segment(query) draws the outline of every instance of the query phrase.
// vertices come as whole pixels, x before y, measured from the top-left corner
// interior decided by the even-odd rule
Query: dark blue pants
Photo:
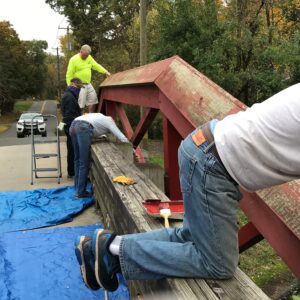
[[[87,180],[89,171],[90,163],[90,148],[93,135],[93,127],[88,122],[79,120],[72,122],[70,129],[70,134],[73,146],[74,152],[75,181],[75,185],[76,195],[79,196],[85,193],[86,191]]]

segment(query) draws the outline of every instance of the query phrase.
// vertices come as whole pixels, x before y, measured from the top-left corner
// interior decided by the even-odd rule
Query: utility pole
[[[70,27],[69,25],[66,27],[58,27],[58,29],[63,29],[67,30],[67,61],[69,60],[70,56],[71,47],[70,34]]]
[[[58,96],[59,102],[61,98],[61,91],[60,87],[61,83],[60,74],[60,64],[59,51],[59,47],[54,48],[52,49],[56,49],[57,59],[57,77],[58,85],[57,83]]]
[[[148,0],[140,0],[140,66],[147,64],[147,10]],[[142,118],[144,111],[143,107],[141,107],[140,110],[140,114],[141,118]],[[145,138],[147,138],[149,134],[145,133]]]
[[[141,66],[146,64],[147,62],[147,23],[146,19],[147,17],[147,10],[148,0],[140,0],[140,64]]]

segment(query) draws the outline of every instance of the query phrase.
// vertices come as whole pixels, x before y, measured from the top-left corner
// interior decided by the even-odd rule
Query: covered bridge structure
[[[179,174],[177,152],[181,140],[197,127],[213,119],[222,119],[226,116],[247,109],[245,105],[177,56],[168,59],[115,74],[106,79],[100,86],[98,111],[120,120],[124,131],[136,150],[138,164],[143,164],[144,158],[139,145],[152,122],[160,110],[163,118],[164,172],[164,194],[148,178],[139,171],[130,157],[130,151],[118,150],[120,146],[110,143],[97,143],[92,146],[92,177],[95,187],[97,202],[101,209],[106,225],[121,233],[144,231],[161,226],[159,222],[150,219],[143,211],[141,202],[148,198],[177,200],[182,199],[179,183]],[[252,193],[242,191],[244,198],[239,204],[250,222],[239,229],[239,244],[241,252],[263,239],[267,240],[296,276],[300,278],[300,265],[299,261],[300,245],[300,180]],[[230,281],[177,280],[168,280],[163,284],[138,282],[132,285],[132,291],[138,293],[168,290],[177,287],[175,294],[181,299],[268,299],[239,269],[235,278]],[[136,186],[120,188],[111,182],[112,176],[122,174],[135,176],[140,179]],[[124,104],[144,107],[140,121],[134,130],[126,114]],[[114,218],[121,214],[124,219],[121,224],[117,224]],[[107,151],[115,155],[115,157],[106,155]],[[125,157],[129,161],[124,163]]]

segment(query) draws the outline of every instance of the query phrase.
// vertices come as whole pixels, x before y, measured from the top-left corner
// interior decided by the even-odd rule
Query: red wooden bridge
[[[246,106],[177,56],[168,59],[112,75],[100,85],[99,104],[98,111],[111,116],[115,119],[119,117],[125,133],[139,153],[139,160],[143,162],[143,157],[138,145],[159,111],[161,111],[163,119],[164,164],[165,172],[165,191],[171,200],[182,199],[179,183],[179,174],[177,158],[177,150],[182,139],[198,126],[212,119],[222,119],[226,116],[246,109]],[[243,251],[265,238],[290,268],[295,275],[300,279],[300,181],[295,181],[290,183],[263,190],[253,194],[243,191],[244,196],[240,205],[250,222],[240,229],[239,237],[240,251]],[[145,107],[143,115],[134,131],[126,114],[123,104],[137,105]]]

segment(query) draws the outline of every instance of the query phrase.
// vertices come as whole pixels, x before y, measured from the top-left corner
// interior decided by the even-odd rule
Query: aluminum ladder
[[[60,179],[62,175],[61,170],[61,158],[60,143],[60,139],[58,127],[58,120],[56,115],[48,114],[40,114],[32,118],[31,127],[31,185],[33,185],[34,174],[36,179],[39,178],[57,178],[57,183],[60,184]],[[36,139],[33,128],[34,126],[34,119],[43,116],[45,123],[49,118],[53,118],[55,121],[55,131],[56,137],[49,139],[46,138]],[[36,153],[36,144],[52,144],[56,142],[56,152],[48,153]],[[50,168],[51,167],[43,168],[37,167],[37,159],[44,159],[52,157],[56,157],[56,167]],[[41,172],[55,172],[55,175],[51,176],[37,176]]]

